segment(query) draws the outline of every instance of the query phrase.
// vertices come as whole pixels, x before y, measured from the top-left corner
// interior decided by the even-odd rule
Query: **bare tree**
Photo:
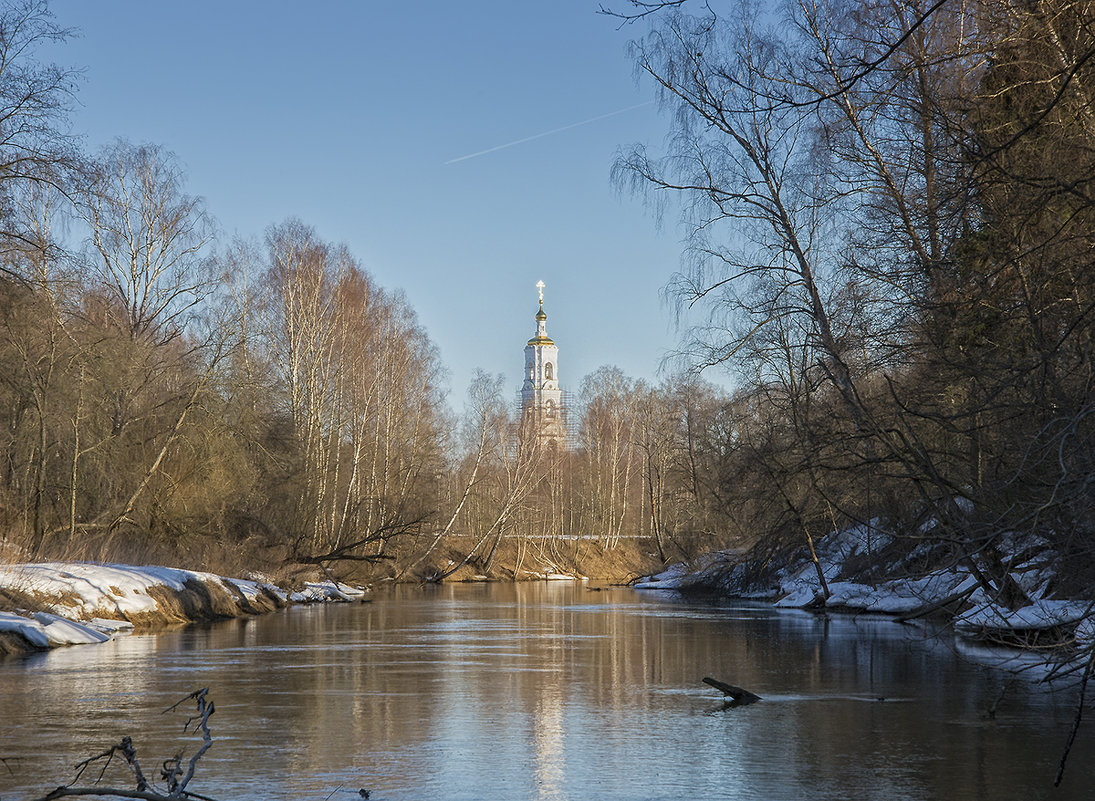
[[[205,252],[212,238],[212,224],[199,199],[183,193],[184,174],[172,155],[156,145],[133,145],[120,140],[104,150],[97,161],[89,183],[83,190],[80,212],[89,230],[91,250],[88,260],[91,273],[95,275],[117,308],[118,324],[134,338],[150,337],[162,342],[179,335],[186,325],[186,317],[212,290],[211,263]]]
[[[13,213],[13,193],[25,190],[28,184],[41,184],[63,189],[68,185],[67,174],[78,162],[74,140],[64,126],[81,76],[77,70],[39,61],[38,52],[42,47],[65,41],[73,32],[57,25],[46,0],[24,0],[4,5],[0,12],[0,217],[3,221],[0,244],[5,254],[41,244],[19,222],[19,216]],[[5,258],[0,264],[0,271],[9,272]]]
[[[401,570],[401,575],[406,575],[425,560],[444,539],[451,534],[470,497],[479,490],[481,468],[495,459],[506,444],[504,439],[508,426],[503,391],[504,375],[491,376],[477,369],[468,390],[469,401],[460,433],[462,454],[454,458],[457,473],[462,474],[461,491],[444,526],[440,527],[428,546]]]
[[[292,220],[268,232],[269,265],[264,286],[264,335],[279,373],[295,441],[300,497],[294,512],[294,534],[304,561],[375,560],[386,558],[383,545],[393,536],[418,531],[432,512],[437,498],[425,489],[437,478],[439,439],[437,364],[431,347],[402,298],[378,289],[343,247],[332,247],[320,241],[311,228]]]
[[[636,408],[643,393],[618,368],[606,366],[585,377],[582,384],[583,412],[581,423],[582,448],[585,458],[583,466],[587,472],[589,522],[592,532],[597,534],[605,547],[614,547],[622,534],[634,494],[633,478],[637,475],[635,451]]]
[[[640,69],[655,81],[665,102],[677,111],[677,130],[668,156],[656,161],[640,149],[623,159],[617,168],[643,185],[686,195],[694,227],[692,269],[678,277],[673,287],[683,303],[707,307],[712,317],[694,342],[702,364],[742,364],[741,376],[761,389],[783,381],[796,431],[829,430],[826,463],[865,468],[881,463],[902,477],[910,506],[933,507],[943,537],[967,538],[968,522],[956,502],[970,482],[966,463],[950,446],[959,418],[924,404],[932,391],[921,379],[906,383],[947,314],[939,300],[954,289],[955,260],[978,224],[965,114],[984,71],[985,38],[975,4],[912,3],[871,6],[835,1],[816,4],[788,4],[778,33],[767,17],[746,7],[721,15],[708,7],[695,17],[671,12],[635,50]],[[969,541],[969,551],[987,590],[1014,605],[1026,600],[1000,568],[994,536]],[[816,412],[832,415],[834,397],[848,426],[836,432]],[[813,456],[800,464],[815,494],[821,486]],[[800,520],[806,509],[787,492],[784,499]],[[883,375],[891,376],[889,399],[875,389]]]
[[[20,276],[25,285],[26,296],[4,316],[4,335],[11,349],[19,355],[20,371],[8,377],[13,382],[19,374],[25,382],[36,420],[33,454],[27,458],[32,465],[33,479],[28,502],[30,538],[28,551],[38,555],[43,543],[49,518],[47,504],[53,469],[50,458],[59,449],[53,429],[60,405],[56,396],[64,396],[64,374],[78,362],[80,349],[67,323],[75,277],[69,275],[62,262],[63,252],[56,244],[55,231],[63,201],[60,193],[44,183],[29,183],[10,193],[23,235],[24,247],[9,252],[9,269]]]

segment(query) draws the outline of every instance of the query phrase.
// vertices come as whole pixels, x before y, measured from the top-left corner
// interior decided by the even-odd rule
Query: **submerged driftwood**
[[[707,684],[719,690],[731,699],[730,703],[734,705],[746,705],[762,700],[761,697],[754,694],[740,687],[734,686],[706,676],[702,681]]]

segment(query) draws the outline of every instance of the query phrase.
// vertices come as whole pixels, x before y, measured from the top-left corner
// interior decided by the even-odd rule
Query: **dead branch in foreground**
[[[77,796],[90,796],[141,799],[145,801],[170,801],[180,799],[196,799],[200,801],[214,801],[206,796],[188,791],[186,787],[194,776],[198,762],[213,743],[208,723],[215,710],[214,704],[208,698],[208,687],[193,692],[162,712],[173,712],[187,701],[195,700],[196,714],[185,721],[183,731],[200,730],[203,743],[188,761],[184,771],[181,753],[162,761],[160,780],[166,785],[163,790],[146,777],[139,763],[136,750],[129,736],[123,737],[120,743],[97,755],[84,760],[76,765],[76,775],[71,784],[59,786],[37,801],[44,801]],[[131,789],[99,786],[108,768],[117,759],[123,762],[135,780],[135,787]],[[94,773],[98,772],[90,786],[75,786],[87,772]]]

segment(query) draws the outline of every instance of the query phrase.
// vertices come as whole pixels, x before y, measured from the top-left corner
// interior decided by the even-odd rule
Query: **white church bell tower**
[[[536,336],[529,340],[525,348],[525,374],[521,392],[522,430],[527,435],[535,434],[542,445],[551,448],[566,448],[565,411],[559,382],[558,363],[558,349],[553,340],[547,336],[546,327],[547,316],[543,308],[543,297],[544,281],[538,281],[539,307],[535,317],[537,324]]]

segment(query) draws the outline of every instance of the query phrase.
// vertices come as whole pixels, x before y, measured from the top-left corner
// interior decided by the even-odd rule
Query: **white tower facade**
[[[563,405],[563,397],[559,382],[558,349],[553,340],[547,336],[546,327],[547,316],[543,309],[543,282],[539,281],[536,285],[539,291],[539,309],[535,316],[537,324],[536,336],[529,340],[525,348],[525,367],[524,380],[521,392],[522,428],[529,436],[534,431],[543,446],[566,448],[565,409]]]

